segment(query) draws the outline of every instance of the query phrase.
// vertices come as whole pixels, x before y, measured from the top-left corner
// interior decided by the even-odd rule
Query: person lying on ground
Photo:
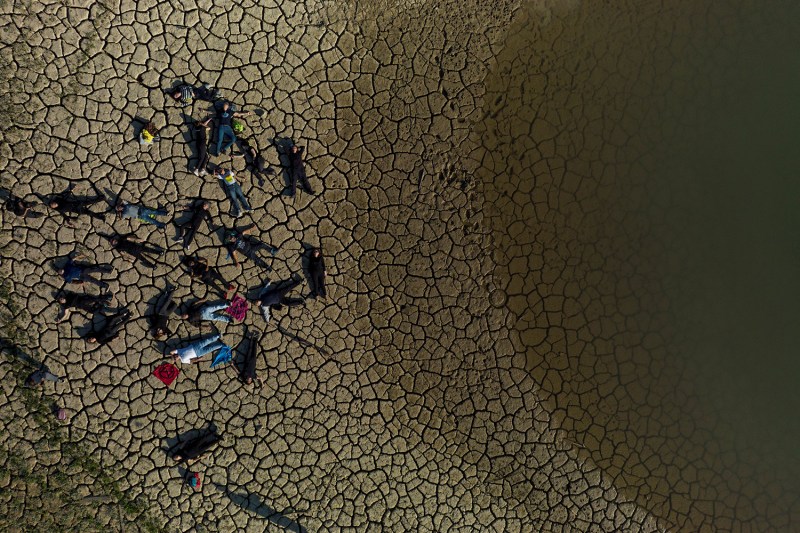
[[[183,259],[183,263],[192,279],[198,279],[204,283],[209,287],[216,290],[226,298],[229,292],[235,290],[235,285],[226,281],[216,268],[209,265],[207,259],[203,258],[198,258],[187,256]],[[221,286],[218,287],[215,282],[220,282]]]
[[[144,265],[150,268],[155,268],[153,261],[156,261],[156,257],[163,255],[165,250],[161,247],[156,245],[151,245],[129,234],[127,235],[116,235],[110,238],[110,242],[113,248],[120,251],[124,255],[128,256],[134,260],[138,260]],[[147,257],[151,255],[154,257]]]
[[[290,298],[286,295],[296,287],[302,283],[302,278],[298,277],[294,277],[283,283],[272,284],[269,279],[265,279],[265,284],[259,293],[255,301],[260,307],[265,321],[269,323],[271,316],[271,311],[276,311],[282,309],[283,305],[290,306],[296,306],[304,304],[304,298]]]
[[[200,459],[208,453],[215,444],[223,439],[217,434],[215,429],[212,428],[209,432],[205,433],[178,445],[172,452],[172,456],[174,461],[179,463],[186,460],[188,464],[193,463]]]
[[[295,196],[298,183],[308,193],[313,194],[314,192],[309,183],[302,156],[304,148],[300,147],[293,143],[289,150],[290,171],[291,175],[290,195]]]
[[[186,364],[198,364],[203,357],[221,349],[226,346],[221,340],[221,334],[217,334],[205,337],[191,343],[182,348],[180,348],[170,351],[168,355],[172,357],[176,363],[179,362]]]
[[[105,200],[105,197],[99,192],[94,184],[92,184],[97,194],[94,196],[77,196],[72,192],[75,188],[74,184],[70,184],[64,192],[53,195],[51,195],[47,202],[50,208],[57,212],[65,221],[68,226],[72,227],[72,221],[85,214],[97,220],[105,220],[105,213],[92,212],[89,208],[101,201]]]
[[[236,253],[241,253],[243,256],[251,259],[259,266],[266,269],[270,268],[263,259],[257,254],[262,249],[267,250],[273,257],[277,254],[278,248],[267,244],[255,237],[248,234],[255,228],[255,224],[240,231],[233,227],[225,232],[224,244],[227,250],[229,256],[237,267],[240,263]]]
[[[73,309],[87,312],[93,314],[108,308],[108,307],[114,295],[108,293],[100,295],[93,295],[77,293],[69,291],[63,291],[58,300],[61,310],[57,318],[56,323],[61,323],[68,319]]]
[[[23,218],[40,218],[43,214],[36,211],[31,211],[31,208],[35,206],[37,203],[26,201],[12,194],[9,194],[4,205],[5,209],[13,213],[17,216]]]
[[[198,155],[198,161],[193,172],[196,176],[204,176],[208,174],[207,168],[209,163],[208,140],[208,133],[212,119],[211,117],[204,121],[196,121],[193,128],[195,145]]]
[[[106,320],[103,326],[97,329],[93,328],[82,337],[89,343],[94,344],[105,345],[114,339],[119,336],[124,327],[132,318],[132,312],[127,308],[116,314],[106,316]]]
[[[170,316],[175,312],[178,307],[178,303],[174,301],[172,296],[176,288],[167,285],[161,302],[151,320],[152,324],[152,334],[155,339],[160,339],[167,335],[173,334],[168,325]]]
[[[204,199],[199,199],[188,205],[186,210],[191,212],[191,218],[184,222],[176,224],[180,231],[175,240],[183,240],[184,249],[189,252],[193,241],[202,222],[205,219],[209,227],[212,225],[212,217],[210,213],[210,203]]]
[[[222,313],[231,305],[227,295],[225,296],[227,301],[219,303],[207,303],[205,298],[199,300],[190,305],[180,317],[187,321],[191,324],[200,327],[203,321],[218,321],[226,323],[233,323],[232,317]]]
[[[236,112],[227,100],[220,105],[217,116],[218,120],[217,133],[218,139],[216,149],[217,156],[224,155],[227,151],[237,140],[236,136],[233,129],[232,124],[234,117],[250,116],[251,112]]]
[[[264,185],[266,175],[274,175],[275,173],[271,166],[267,165],[263,156],[259,153],[254,145],[247,139],[240,139],[240,146],[244,154],[250,157],[249,167],[253,176],[258,178],[260,187]]]
[[[117,217],[125,219],[136,219],[146,224],[151,224],[161,229],[165,227],[166,223],[158,220],[156,216],[167,216],[168,212],[162,208],[154,209],[139,205],[130,203],[120,200],[114,208]]]
[[[250,340],[247,353],[244,360],[243,368],[241,374],[241,378],[244,383],[248,385],[252,384],[256,380],[260,386],[263,386],[263,382],[261,378],[257,376],[256,367],[259,344],[261,333],[255,329],[249,336]]]
[[[150,121],[145,125],[140,133],[139,137],[139,141],[140,145],[145,146],[149,146],[156,142],[161,140],[159,133],[159,131],[154,122]]]
[[[221,92],[216,88],[212,87],[207,83],[202,83],[200,87],[195,87],[189,84],[182,84],[170,92],[172,98],[178,103],[179,107],[186,107],[192,104],[195,98],[206,101],[213,102],[221,98]]]
[[[310,297],[317,297],[326,298],[326,291],[325,284],[327,273],[323,256],[320,248],[313,248],[311,251],[309,261],[309,267],[311,291]]]
[[[25,381],[25,386],[30,387],[42,387],[45,381],[59,382],[62,378],[53,374],[45,364],[42,364],[39,369],[32,373]]]
[[[110,265],[96,265],[78,260],[87,257],[81,254],[76,254],[69,258],[66,264],[58,270],[59,275],[62,276],[66,283],[71,283],[77,285],[81,285],[87,282],[94,284],[103,289],[108,289],[108,283],[104,281],[94,278],[89,274],[100,272],[110,273],[114,268]]]
[[[225,187],[226,192],[232,207],[232,217],[239,217],[243,212],[251,212],[252,209],[239,184],[236,179],[234,171],[230,169],[219,167],[214,172],[214,177],[221,180]]]

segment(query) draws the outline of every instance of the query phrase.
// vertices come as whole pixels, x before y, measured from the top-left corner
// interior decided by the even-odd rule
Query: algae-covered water
[[[531,371],[568,434],[635,499],[682,528],[724,524],[721,517],[765,516],[777,512],[796,518],[791,495],[797,495],[799,412],[800,262],[800,102],[800,8],[789,2],[636,2],[632,3],[526,2],[487,83],[487,112],[476,132],[483,145],[484,209],[498,239],[495,255]],[[752,503],[766,487],[778,488],[769,503]],[[700,500],[724,502],[716,509],[698,504]]]

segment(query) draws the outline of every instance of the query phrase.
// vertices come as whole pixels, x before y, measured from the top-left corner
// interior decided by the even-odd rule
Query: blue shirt
[[[71,260],[70,259],[64,267],[63,278],[68,282],[76,281],[80,279],[81,274],[83,273],[83,269],[78,265]]]

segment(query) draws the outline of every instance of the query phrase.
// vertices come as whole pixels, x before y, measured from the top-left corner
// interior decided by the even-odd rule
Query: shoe
[[[184,248],[185,252],[189,253],[191,250],[191,246],[192,245],[188,244],[184,246]]]
[[[200,177],[206,176],[208,174],[207,170],[203,169],[202,169],[199,174]]]
[[[200,173],[199,169],[194,169],[193,172],[195,175],[199,177],[200,175]]]

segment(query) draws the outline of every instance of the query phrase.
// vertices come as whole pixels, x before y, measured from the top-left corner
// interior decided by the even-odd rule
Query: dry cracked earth
[[[244,387],[228,369],[184,365],[177,382],[167,389],[150,374],[166,352],[198,331],[174,318],[175,335],[164,343],[149,337],[147,316],[168,282],[181,302],[208,295],[203,284],[190,281],[178,264],[183,253],[172,232],[108,217],[101,223],[84,217],[70,229],[54,217],[24,220],[3,212],[3,264],[15,297],[29,314],[27,352],[38,353],[63,380],[42,393],[67,408],[69,438],[82,441],[133,497],[145,500],[160,526],[171,531],[540,531],[786,530],[797,517],[797,505],[769,486],[756,496],[740,470],[728,468],[698,422],[666,425],[664,412],[687,401],[674,386],[666,403],[647,392],[676,378],[666,367],[659,291],[647,264],[625,261],[637,252],[615,236],[637,224],[604,220],[591,196],[612,200],[615,179],[639,160],[624,149],[641,118],[616,105],[638,63],[618,65],[621,75],[593,76],[614,71],[613,52],[652,41],[645,31],[611,46],[604,56],[558,68],[574,37],[568,26],[580,18],[560,3],[537,2],[522,10],[518,1],[422,2],[226,2],[173,3],[104,1],[2,2],[2,77],[7,89],[0,165],[4,188],[26,198],[92,183],[130,201],[176,207],[200,195],[211,200],[215,227],[255,223],[262,239],[280,248],[268,272],[249,261],[235,267],[220,246],[220,233],[203,228],[195,248],[244,292],[301,271],[305,245],[321,245],[327,254],[329,298],[278,313],[269,326],[252,310],[244,323],[219,328],[225,342],[237,347],[247,329],[263,329],[258,366],[264,387]],[[284,174],[242,184],[255,211],[235,221],[223,191],[211,176],[195,177],[188,121],[210,115],[205,101],[180,109],[160,91],[179,80],[209,82],[244,109],[265,109],[264,117],[247,117],[247,132],[277,169],[282,168],[272,140],[289,138],[306,147],[307,169],[316,194],[286,195]],[[52,263],[75,250],[116,268],[110,282],[118,304],[132,309],[135,319],[111,345],[92,352],[78,335],[92,318],[78,314],[59,325],[53,295],[63,286]],[[202,492],[191,492],[164,449],[211,422],[218,427],[225,441],[193,468],[205,477]],[[32,445],[41,436],[19,409],[19,391],[4,378],[2,431],[11,450],[43,462]],[[153,270],[113,253],[101,234],[125,230],[168,249]],[[136,141],[134,118],[155,119],[163,140],[144,151]],[[504,103],[533,94],[535,117],[504,110]],[[530,23],[543,23],[534,41],[507,42]],[[596,93],[572,92],[572,75],[594,79]],[[536,77],[513,70],[540,52]],[[212,164],[232,165],[245,178],[244,160],[212,156]],[[625,28],[645,20],[657,28],[656,6]],[[113,516],[97,504],[99,519],[109,527]],[[59,460],[54,446],[43,454],[51,463]],[[615,113],[634,124],[614,127]],[[633,282],[611,279],[621,268]],[[75,486],[74,491],[90,497],[91,486]],[[653,379],[627,379],[641,369]],[[621,6],[603,24],[617,24]],[[643,46],[639,61],[657,48]]]

